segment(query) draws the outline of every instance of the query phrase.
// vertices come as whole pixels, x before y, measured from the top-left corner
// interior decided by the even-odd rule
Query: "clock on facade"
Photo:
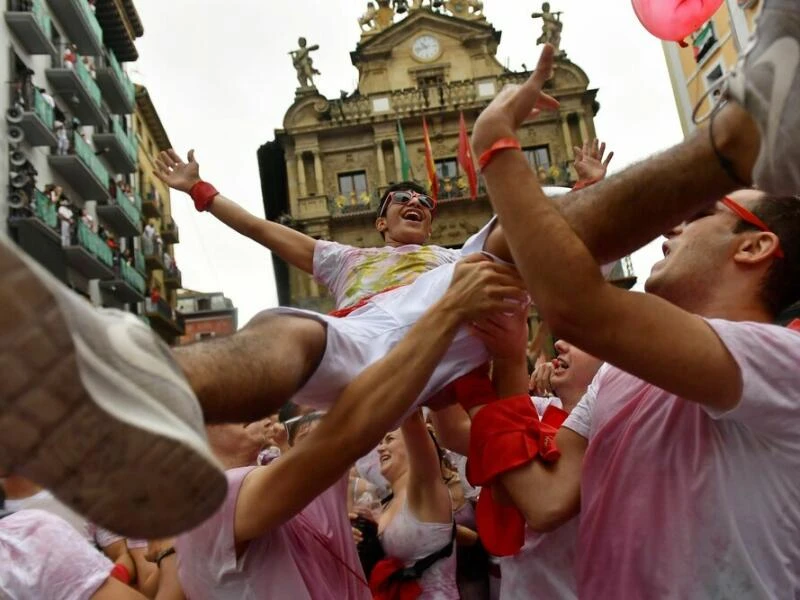
[[[414,57],[422,61],[430,61],[435,59],[441,54],[441,48],[439,40],[432,35],[426,34],[418,37],[414,42],[412,46],[412,52]]]

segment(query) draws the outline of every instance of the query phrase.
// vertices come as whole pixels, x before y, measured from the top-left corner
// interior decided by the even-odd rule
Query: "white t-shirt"
[[[587,393],[564,424],[589,440],[582,471],[578,571],[580,598],[678,598],[688,600],[704,598],[800,598],[800,332],[761,323],[708,320],[741,368],[744,391],[737,407],[722,414],[684,400],[613,367],[601,368]]]
[[[85,540],[91,541],[92,537],[89,532],[89,523],[87,519],[75,512],[70,508],[55,497],[50,491],[43,489],[36,493],[25,498],[17,499],[7,499],[5,503],[7,510],[14,513],[25,510],[36,510],[45,511],[59,517],[74,528]]]
[[[22,510],[0,520],[0,598],[7,600],[85,600],[92,597],[109,577],[113,566],[111,561],[94,548],[63,519],[42,510]]]
[[[499,558],[501,574],[499,600],[568,600],[577,599],[576,563],[579,517],[576,516],[552,532],[538,533],[526,527],[524,547],[514,556]],[[532,397],[531,399],[540,417],[550,405],[563,409],[561,401],[557,398]]]

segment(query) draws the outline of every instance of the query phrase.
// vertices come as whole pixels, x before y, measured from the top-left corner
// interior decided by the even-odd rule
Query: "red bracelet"
[[[207,182],[203,181],[199,181],[192,186],[189,193],[194,202],[196,210],[200,212],[208,211],[213,201],[213,200],[219,193],[214,186]]]
[[[515,138],[502,138],[493,143],[491,147],[480,155],[479,160],[479,167],[482,172],[485,169],[498,152],[508,149],[516,149],[521,150],[521,143]]]
[[[119,564],[115,564],[111,571],[110,576],[122,582],[128,586],[131,582],[131,575],[129,571],[125,565]]]

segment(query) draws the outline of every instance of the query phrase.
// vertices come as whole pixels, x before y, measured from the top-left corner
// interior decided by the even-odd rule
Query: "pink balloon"
[[[682,41],[702,26],[719,8],[724,0],[632,0],[632,4],[637,17],[648,32],[665,41]]]

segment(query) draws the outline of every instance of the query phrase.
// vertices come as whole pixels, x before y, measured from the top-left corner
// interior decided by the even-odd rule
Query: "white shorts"
[[[337,318],[306,310],[284,307],[273,309],[273,313],[311,318],[327,325],[327,342],[323,358],[313,375],[291,399],[295,403],[323,410],[330,408],[346,386],[365,369],[382,358],[406,335],[408,331],[427,310],[444,295],[451,281],[456,263],[450,263],[436,268],[418,277],[412,284],[377,295],[363,306],[344,318]],[[449,383],[488,361],[489,355],[481,341],[470,334],[465,328],[461,328],[421,394],[409,409],[408,414]],[[466,242],[462,250],[463,255],[481,251],[494,223],[494,219]]]

